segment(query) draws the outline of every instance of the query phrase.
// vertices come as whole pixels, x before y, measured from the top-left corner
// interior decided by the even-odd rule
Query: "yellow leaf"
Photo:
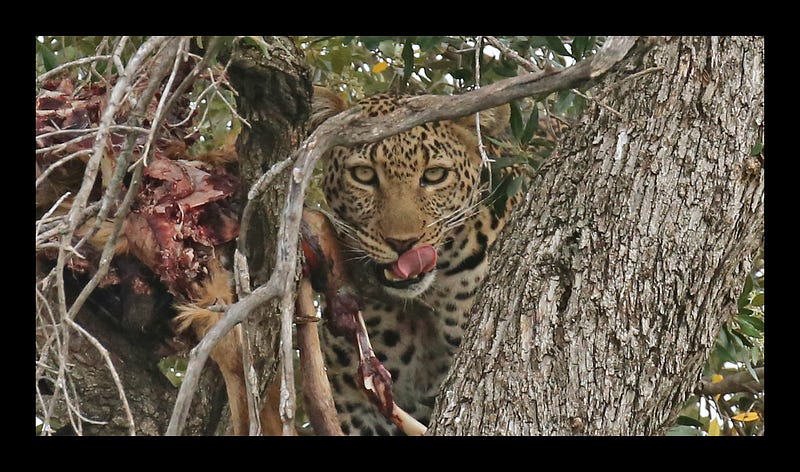
[[[752,412],[744,412],[736,415],[732,417],[733,420],[738,421],[746,422],[755,421],[759,419],[759,414],[756,412],[750,411]]]
[[[711,419],[709,423],[708,431],[708,435],[711,436],[720,436],[720,428],[719,423],[715,419]]]
[[[722,375],[718,374],[714,374],[711,379],[712,383],[717,383],[723,380],[724,377]]]
[[[388,66],[389,65],[385,62],[379,62],[372,67],[372,72],[377,74],[378,73],[383,72]]]

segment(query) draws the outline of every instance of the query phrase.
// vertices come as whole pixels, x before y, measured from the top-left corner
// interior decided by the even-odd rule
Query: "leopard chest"
[[[363,317],[375,354],[392,376],[392,394],[396,403],[414,417],[427,424],[439,387],[451,364],[453,356],[462,337],[464,322],[456,322],[451,326],[446,325],[441,315],[419,301],[383,300],[368,299],[364,301]],[[356,384],[357,380],[358,355],[353,345],[341,337],[335,337],[322,328],[323,346],[328,375],[334,394],[334,398],[345,432],[351,434],[390,434],[396,430],[366,399]]]
[[[488,265],[485,237],[473,227],[468,227],[441,245],[435,280],[423,294],[413,299],[402,299],[393,297],[376,288],[368,270],[356,265],[350,270],[362,291],[364,321],[376,356],[391,373],[393,382],[392,390],[395,402],[418,420],[427,424],[439,388],[452,363],[453,357],[460,345],[474,298],[486,273]],[[397,429],[369,404],[356,384],[358,357],[354,346],[343,338],[331,335],[325,328],[321,332],[327,370],[344,431],[350,434],[393,434]]]

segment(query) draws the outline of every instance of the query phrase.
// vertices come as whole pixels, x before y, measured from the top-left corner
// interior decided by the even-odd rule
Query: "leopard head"
[[[475,130],[475,119],[473,115],[462,119],[430,122],[376,142],[349,148],[335,147],[326,157],[322,187],[342,244],[350,253],[347,257],[361,261],[377,283],[389,294],[403,298],[416,297],[425,291],[435,279],[436,252],[475,210],[480,198],[481,157]],[[355,104],[366,117],[380,116],[392,111],[399,106],[402,96],[382,94],[365,98]],[[347,108],[339,97],[324,89],[316,89],[315,94],[314,119],[316,123]],[[480,113],[483,132],[490,134],[507,123],[508,109],[506,105]]]

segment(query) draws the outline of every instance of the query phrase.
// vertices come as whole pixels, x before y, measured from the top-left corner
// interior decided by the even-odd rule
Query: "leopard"
[[[362,318],[376,358],[390,374],[393,402],[420,423],[428,424],[439,389],[463,338],[475,299],[490,269],[489,252],[517,206],[532,175],[524,165],[502,166],[497,179],[487,169],[488,155],[499,156],[502,149],[488,142],[481,153],[482,137],[498,136],[509,122],[510,106],[503,105],[457,119],[432,121],[375,142],[351,147],[335,147],[322,156],[323,168],[320,186],[324,197],[320,210],[329,219],[342,254],[348,280],[357,288]],[[334,329],[323,299],[323,316],[318,331],[326,370],[342,432],[349,435],[398,435],[405,434],[370,401],[358,376],[359,354],[352,340]],[[195,299],[176,305],[175,333],[192,333],[197,340],[203,338],[222,315],[206,307],[216,302],[232,303],[231,271],[219,263],[210,264]],[[239,324],[209,353],[224,377],[230,407],[233,435],[247,435],[250,428],[242,359],[242,330]],[[397,93],[380,93],[349,104],[338,94],[322,87],[314,87],[312,111],[308,121],[309,134],[326,120],[353,107],[366,118],[384,116],[401,106],[410,96]],[[263,435],[282,435],[284,430],[278,409],[278,378],[266,391],[266,400],[259,417]],[[510,179],[523,179],[523,185],[502,185]],[[517,187],[516,193],[497,192]]]
[[[322,188],[325,198],[325,211],[336,230],[336,234],[345,255],[346,271],[360,292],[362,317],[376,356],[391,375],[393,399],[398,406],[427,426],[440,386],[461,343],[477,295],[490,270],[490,251],[521,197],[521,190],[508,198],[504,205],[496,205],[485,171],[486,158],[476,123],[480,123],[480,136],[499,135],[509,122],[509,105],[503,105],[464,118],[428,122],[376,142],[348,147],[334,147],[323,159]],[[347,435],[403,435],[402,431],[367,400],[357,377],[358,354],[352,342],[324,327],[324,315],[320,334],[323,356],[342,430]],[[381,92],[353,103],[364,117],[381,117],[399,108],[408,95]],[[350,107],[339,95],[322,88],[315,88],[313,126]],[[520,171],[504,172],[503,177],[521,177]]]

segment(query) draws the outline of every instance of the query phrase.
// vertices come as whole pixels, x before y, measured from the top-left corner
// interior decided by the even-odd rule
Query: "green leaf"
[[[746,360],[745,365],[745,366],[748,371],[754,380],[758,382],[759,380],[757,375],[750,362]]]
[[[572,57],[578,60],[582,59],[590,52],[594,45],[596,38],[595,36],[576,36],[573,40],[571,44],[572,48]]]
[[[760,155],[763,150],[763,143],[759,141],[754,144],[751,149],[750,154],[752,156],[756,156]]]
[[[749,303],[749,296],[753,288],[753,280],[751,276],[746,276],[745,283],[743,289],[740,296],[738,300],[738,306],[740,314]]]
[[[565,113],[572,103],[576,95],[572,92],[568,90],[563,90],[558,93],[558,97],[554,106],[554,110],[557,115],[561,115]]]
[[[754,345],[751,338],[759,337],[746,334],[741,330],[733,330],[732,333],[734,335],[732,339],[736,341],[737,346],[738,350],[745,347],[748,348],[752,348]],[[739,358],[734,359],[728,359],[732,362],[738,362],[742,359]]]
[[[676,424],[686,426],[692,426],[700,428],[704,427],[703,423],[697,419],[689,416],[684,415],[680,415],[676,420]]]
[[[542,36],[530,36],[528,40],[529,40],[529,46],[534,49],[540,48],[548,45],[548,37]]]
[[[691,426],[683,425],[679,425],[671,428],[666,432],[666,436],[702,436],[702,432],[697,428]]]
[[[380,42],[378,46],[378,50],[386,56],[389,57],[394,57],[396,44],[395,40],[387,39],[389,40],[384,40]]]
[[[573,58],[578,59],[582,58],[584,55],[587,47],[588,41],[589,36],[576,36],[571,43],[572,54],[571,54]]]
[[[752,323],[750,317],[743,316],[739,316],[737,319],[741,332],[747,336],[754,338],[759,338],[763,336],[763,332],[756,328]]]
[[[426,51],[433,49],[439,45],[442,41],[442,36],[421,36],[416,38],[416,41],[419,46],[421,50]]]
[[[750,302],[750,305],[754,306],[763,307],[764,303],[764,294],[765,293],[761,292],[754,296]]]
[[[561,40],[556,36],[545,36],[545,40],[548,47],[554,52],[560,55],[565,56],[571,56],[570,52],[566,48]]]
[[[524,182],[524,178],[520,177],[514,177],[510,182],[506,190],[507,197],[512,197],[517,194],[517,193],[521,188]]]
[[[341,74],[344,68],[349,66],[351,63],[351,56],[350,52],[346,49],[342,48],[336,48],[331,51],[329,55],[331,66],[331,70],[336,74]]]
[[[756,316],[748,315],[740,315],[737,317],[737,321],[741,321],[743,320],[754,328],[759,331],[760,335],[763,335],[764,329],[764,321]]]
[[[414,64],[414,54],[412,42],[409,39],[405,44],[403,48],[401,56],[404,62],[404,73],[403,77],[404,83],[407,83],[415,69]]]
[[[511,101],[510,104],[510,123],[513,136],[521,143],[522,143],[523,126],[520,107],[518,101]]]
[[[46,71],[49,71],[60,65],[58,60],[53,52],[43,44],[36,40],[37,49],[42,58],[42,61]]]
[[[539,116],[538,107],[534,104],[533,108],[527,122],[521,138],[521,143],[526,144],[530,142],[539,126]]]
[[[382,36],[362,36],[358,38],[362,43],[366,49],[373,50],[377,49],[381,41],[385,40],[388,37]]]
[[[722,362],[726,361],[735,363],[739,361],[735,356],[733,356],[727,348],[719,344],[717,344],[715,351],[718,356]]]

